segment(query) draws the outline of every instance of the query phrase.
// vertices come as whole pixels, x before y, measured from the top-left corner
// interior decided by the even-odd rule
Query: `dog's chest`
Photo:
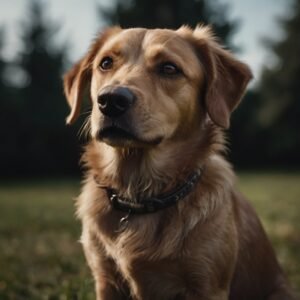
[[[154,229],[154,224],[146,224],[147,220],[139,219],[129,219],[127,224],[128,228],[123,231],[113,235],[104,236],[102,241],[106,254],[115,262],[117,269],[128,284],[132,294],[138,299],[162,299],[166,300],[181,299],[179,296],[185,292],[186,288],[183,266],[178,258],[178,251],[182,246],[180,236],[182,237],[182,233],[175,231],[167,235],[163,234],[165,228],[161,227]]]
[[[141,254],[137,257],[132,256],[125,247],[122,249],[117,249],[112,246],[106,245],[106,250],[110,252],[111,256],[115,262],[118,270],[127,283],[131,293],[136,300],[145,300],[149,299],[166,300],[183,299],[180,295],[184,295],[187,289],[187,281],[185,276],[184,267],[178,260],[168,259],[149,260],[149,259]]]

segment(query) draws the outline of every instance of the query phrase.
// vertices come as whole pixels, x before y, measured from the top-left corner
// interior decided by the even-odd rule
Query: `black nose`
[[[100,111],[105,115],[109,117],[118,117],[125,113],[134,103],[136,98],[135,94],[129,89],[125,87],[109,87],[104,89],[98,97],[98,102]]]

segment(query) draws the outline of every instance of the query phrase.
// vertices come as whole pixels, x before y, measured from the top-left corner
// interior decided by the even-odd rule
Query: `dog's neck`
[[[192,136],[183,141],[177,141],[174,147],[174,141],[166,141],[153,148],[114,148],[108,145],[96,141],[92,141],[89,146],[83,159],[92,175],[96,177],[99,184],[105,187],[110,187],[116,189],[122,196],[135,199],[141,196],[148,197],[167,192],[184,180],[197,168],[202,168],[209,156],[220,150],[223,140],[222,135],[217,132],[210,132],[210,134],[199,137]]]

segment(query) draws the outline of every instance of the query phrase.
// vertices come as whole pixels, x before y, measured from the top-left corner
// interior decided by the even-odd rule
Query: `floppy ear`
[[[72,69],[65,74],[63,79],[64,83],[64,90],[66,98],[71,109],[71,111],[66,120],[66,124],[72,124],[78,117],[80,113],[80,109],[83,96],[85,90],[89,84],[91,79],[91,67],[89,63],[87,58],[85,57],[76,64],[74,65]]]
[[[63,79],[64,85],[64,92],[68,103],[71,109],[70,113],[66,120],[66,124],[71,124],[75,122],[78,117],[80,113],[81,104],[83,99],[85,90],[89,87],[91,81],[92,73],[92,66],[94,59],[101,47],[109,36],[113,33],[122,30],[118,27],[114,27],[109,29],[100,34],[100,35],[91,46],[87,54],[65,74]]]
[[[216,124],[224,128],[229,128],[230,122],[230,116],[232,112],[238,105],[245,91],[246,87],[252,76],[250,68],[245,64],[235,59],[231,53],[220,46],[215,40],[211,32],[209,27],[204,27],[198,26],[193,33],[194,38],[196,38],[197,47],[201,62],[204,68],[206,77],[205,104],[208,113],[212,121]]]

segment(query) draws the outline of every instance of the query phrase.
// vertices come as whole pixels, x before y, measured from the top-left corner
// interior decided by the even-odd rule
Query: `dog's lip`
[[[98,137],[101,140],[105,142],[107,141],[118,142],[127,141],[135,143],[151,145],[155,145],[159,144],[162,140],[162,139],[163,138],[159,137],[152,139],[144,139],[129,131],[125,129],[118,126],[112,125],[103,128],[99,130]]]
[[[109,126],[100,130],[98,135],[100,139],[120,139],[135,140],[139,139],[135,135],[124,129],[116,126]]]

